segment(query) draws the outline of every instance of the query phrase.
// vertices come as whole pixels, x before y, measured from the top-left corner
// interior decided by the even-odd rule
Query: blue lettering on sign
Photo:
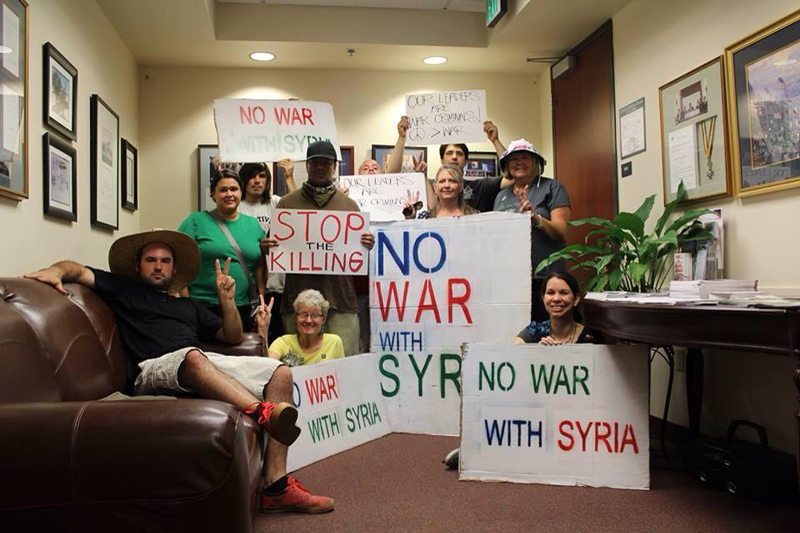
[[[380,331],[379,335],[381,351],[421,351],[423,348],[423,331],[407,331],[385,332]]]
[[[413,263],[421,273],[435,273],[442,269],[446,261],[447,256],[446,245],[442,236],[435,232],[425,232],[416,237],[413,247]],[[377,252],[378,256],[377,273],[379,277],[385,275],[385,268],[384,259],[388,252],[398,269],[405,275],[410,275],[410,256],[409,252],[410,236],[408,231],[402,231],[402,258],[385,232],[379,231],[377,235]],[[432,239],[439,244],[439,258],[437,263],[432,266],[426,266],[422,264],[419,254],[419,248],[426,239]]]
[[[495,419],[491,421],[484,419],[484,428],[487,443],[491,446],[523,447],[523,445],[529,448],[534,446],[534,441],[538,441],[536,447],[541,448],[543,435],[542,432],[542,421],[534,422],[530,420],[512,419],[507,419],[499,420]]]

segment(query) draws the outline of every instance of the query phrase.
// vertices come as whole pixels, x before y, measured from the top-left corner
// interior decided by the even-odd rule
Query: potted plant
[[[621,290],[635,292],[658,292],[670,273],[674,253],[687,241],[712,239],[713,235],[699,222],[698,217],[711,211],[707,209],[691,209],[678,216],[672,223],[667,223],[679,203],[688,197],[682,182],[674,199],[665,205],[664,210],[651,233],[646,233],[645,226],[655,202],[655,195],[649,196],[634,213],[620,212],[613,221],[595,216],[569,222],[573,226],[589,224],[597,227],[588,233],[584,244],[574,244],[555,252],[538,264],[536,273],[558,260],[572,260],[576,263],[570,269],[590,268],[595,274],[587,281],[587,291]]]

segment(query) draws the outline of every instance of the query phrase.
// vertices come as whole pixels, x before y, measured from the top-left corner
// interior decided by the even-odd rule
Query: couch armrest
[[[263,356],[263,342],[259,334],[246,332],[241,343],[234,345],[212,342],[201,344],[200,348],[205,351],[237,356],[245,355],[250,356]]]
[[[251,488],[257,486],[261,459],[261,444],[259,432],[243,420],[242,414],[226,403],[206,400],[165,400],[143,401],[132,400],[108,402],[67,402],[0,405],[0,462],[4,475],[0,477],[0,510],[71,505],[80,503],[161,502],[213,499],[231,500],[232,495],[247,500]]]

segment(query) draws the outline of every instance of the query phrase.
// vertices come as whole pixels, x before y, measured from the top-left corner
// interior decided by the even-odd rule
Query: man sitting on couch
[[[194,278],[199,268],[200,254],[196,242],[185,234],[168,230],[154,230],[120,238],[112,244],[109,254],[110,272],[84,266],[72,261],[63,261],[24,276],[51,285],[63,294],[68,294],[61,283],[76,282],[92,289],[108,304],[116,316],[128,365],[128,382],[134,394],[194,394],[203,398],[228,402],[255,419],[274,440],[265,448],[265,482],[261,497],[261,512],[278,512],[287,511],[319,513],[333,510],[334,502],[331,498],[312,495],[294,478],[286,474],[287,446],[291,445],[301,431],[296,427],[297,411],[289,402],[292,398],[292,378],[290,369],[277,360],[265,357],[229,356],[204,352],[197,348],[201,341],[215,340],[231,344],[240,343],[243,337],[242,325],[234,300],[235,282],[228,272],[230,258],[221,269],[218,261],[216,285],[222,313],[221,319],[191,299],[174,296]]]

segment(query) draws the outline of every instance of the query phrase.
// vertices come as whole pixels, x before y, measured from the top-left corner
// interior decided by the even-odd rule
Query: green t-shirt
[[[221,268],[224,268],[225,259],[231,258],[229,273],[234,279],[236,284],[235,302],[238,307],[249,304],[249,281],[241,267],[236,253],[214,218],[207,211],[199,211],[190,214],[180,225],[178,230],[192,237],[198,244],[201,254],[201,265],[197,276],[189,287],[191,297],[202,302],[217,304],[215,260],[219,259]],[[254,282],[259,261],[261,257],[260,240],[266,235],[260,224],[255,218],[240,213],[236,220],[224,222],[233,236],[242,252]]]
[[[297,334],[288,334],[280,337],[273,342],[269,347],[268,352],[276,352],[280,354],[280,360],[289,366],[299,366],[313,364],[330,360],[344,358],[344,351],[342,339],[338,335],[332,334],[323,334],[323,339],[319,349],[313,352],[305,353],[300,346]]]

